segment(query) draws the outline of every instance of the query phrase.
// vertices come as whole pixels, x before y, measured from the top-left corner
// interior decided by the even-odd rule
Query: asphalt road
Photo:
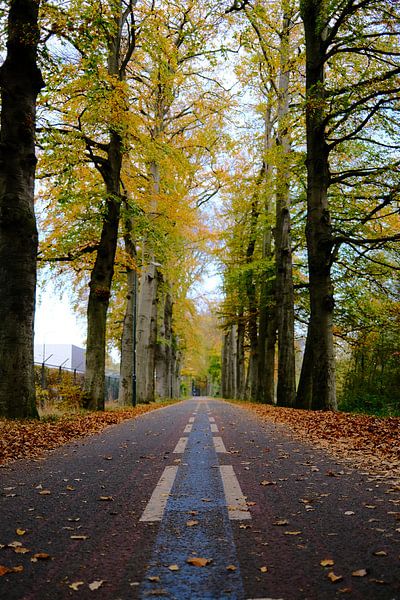
[[[43,461],[19,461],[0,469],[0,565],[18,569],[0,576],[0,600],[56,600],[68,598],[107,600],[129,600],[150,598],[251,600],[321,600],[339,598],[382,600],[400,600],[400,505],[399,490],[388,483],[338,463],[324,453],[293,438],[284,426],[261,423],[256,416],[228,403],[204,398],[190,400],[151,412],[135,420],[110,427],[102,433],[54,451]]]

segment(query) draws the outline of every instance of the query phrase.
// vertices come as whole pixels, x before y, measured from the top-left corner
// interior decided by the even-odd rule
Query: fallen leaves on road
[[[352,576],[355,577],[365,577],[368,573],[369,572],[365,569],[359,569],[357,570],[352,572]]]
[[[13,460],[23,458],[39,458],[46,452],[69,442],[75,439],[98,433],[107,427],[121,422],[125,420],[135,418],[147,412],[159,408],[165,403],[153,403],[148,405],[140,405],[134,408],[100,412],[91,412],[66,416],[60,418],[54,422],[31,420],[14,420],[0,419],[0,464],[4,464]],[[51,495],[51,490],[40,490],[39,495]],[[105,460],[111,460],[107,456]]]
[[[203,567],[209,565],[212,561],[212,559],[205,558],[199,557],[190,557],[185,561],[189,564],[198,567]]]
[[[23,571],[24,570],[22,565],[18,565],[14,567],[10,567],[2,565],[0,565],[0,576],[7,575],[5,574],[12,573],[19,573]]]
[[[88,584],[89,589],[92,591],[99,589],[103,584],[104,582],[104,580],[100,580],[96,581],[92,581],[94,582]]]
[[[344,458],[351,461],[359,467],[367,468],[372,472],[382,474],[383,470],[390,476],[400,476],[400,446],[398,442],[398,434],[400,427],[400,417],[381,418],[372,416],[328,411],[312,411],[288,408],[248,402],[234,403],[251,411],[255,411],[262,420],[287,425],[299,438],[306,442],[310,442],[329,451],[339,458]],[[337,476],[337,473],[326,473],[330,476]]]
[[[329,572],[327,576],[333,584],[334,583],[338,582],[342,580],[343,580],[343,576],[339,575],[337,575],[332,571],[330,572]]]
[[[199,521],[195,520],[190,520],[186,522],[186,526],[188,527],[192,527],[198,525],[199,523]]]
[[[335,565],[334,564],[334,561],[331,559],[324,559],[320,561],[320,565],[324,567],[331,566]]]
[[[84,585],[84,582],[82,581],[79,581],[71,583],[68,587],[75,591],[78,591],[80,586]]]
[[[174,572],[175,571],[179,571],[180,569],[179,565],[175,564],[171,564],[173,565],[169,565],[168,568],[169,570]]]

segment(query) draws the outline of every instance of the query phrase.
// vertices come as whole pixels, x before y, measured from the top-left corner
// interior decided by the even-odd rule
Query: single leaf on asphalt
[[[179,571],[180,569],[180,567],[176,564],[171,564],[173,565],[169,565],[168,568],[171,571]]]
[[[100,580],[96,581],[92,581],[94,582],[88,584],[89,589],[92,591],[99,589],[103,584],[104,582],[104,580]]]
[[[0,576],[2,576],[10,572],[10,571],[9,567],[2,565],[0,565]]]
[[[186,522],[186,526],[191,527],[195,526],[199,524],[199,521],[195,520],[190,520]]]
[[[13,548],[21,547],[23,546],[22,542],[16,541],[14,541],[9,544],[8,543],[8,547]]]
[[[229,565],[225,568],[229,571],[236,571],[237,569],[238,568],[234,565]]]
[[[352,572],[352,576],[355,577],[365,577],[368,573],[369,572],[365,569],[359,569],[357,570]]]
[[[49,554],[44,552],[39,552],[41,553],[35,553],[32,558],[31,560],[33,563],[33,559],[35,559],[35,561],[42,560],[46,560],[50,559],[50,555]]]
[[[276,483],[277,482],[273,481],[264,480],[260,482],[260,485],[263,486],[276,485]]]
[[[273,525],[278,526],[285,526],[289,524],[289,521],[285,519],[281,519],[274,522],[273,521]]]
[[[25,535],[26,531],[27,530],[20,529],[16,529],[16,534],[20,536],[21,536]]]
[[[260,572],[264,573],[268,572],[268,567],[266,566],[262,566],[259,568]]]
[[[383,551],[377,551],[373,553],[376,556],[386,556],[388,555],[387,552],[386,552],[382,550]]]
[[[348,516],[353,515],[356,513],[353,511],[346,511],[345,510],[344,515]]]
[[[189,557],[186,561],[188,564],[199,567],[203,567],[209,565],[212,561],[212,559],[205,558],[199,557]]]
[[[343,576],[337,575],[332,571],[330,572],[329,572],[327,576],[333,584],[334,583],[335,583],[342,580],[343,578]]]
[[[88,536],[84,535],[72,535],[71,534],[70,539],[79,540],[84,540],[88,539]]]
[[[15,553],[20,554],[25,554],[30,552],[30,549],[23,547],[15,547],[14,550]]]
[[[148,576],[147,579],[152,582],[158,582],[160,581],[160,577],[158,576]]]
[[[112,501],[114,500],[112,496],[100,496],[99,499],[99,501]]]
[[[83,581],[77,581],[72,583],[68,586],[68,587],[75,591],[78,591],[79,587],[85,584],[84,583]]]
[[[41,495],[50,495],[51,493],[51,491],[46,489],[42,490],[38,493]]]
[[[295,536],[303,534],[302,533],[302,531],[285,531],[284,534],[287,535]]]
[[[331,566],[335,565],[334,564],[334,561],[331,559],[324,559],[320,561],[320,565],[324,567]]]

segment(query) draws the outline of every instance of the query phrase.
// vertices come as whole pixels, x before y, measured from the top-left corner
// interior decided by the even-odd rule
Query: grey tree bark
[[[136,319],[137,295],[137,273],[134,267],[130,265],[127,266],[126,279],[127,292],[121,344],[119,395],[118,401],[121,405],[130,406],[134,404],[133,391],[133,387],[137,383],[132,380],[136,374],[134,369],[136,358],[134,355],[135,351],[134,337],[135,333],[134,318]],[[135,244],[132,238],[132,230],[131,221],[129,218],[126,223],[126,231],[124,236],[125,248],[128,257],[132,262],[136,262],[136,251]]]
[[[312,361],[311,383],[303,380],[310,372],[310,368],[304,368],[301,373],[300,390],[311,390],[311,408],[316,409],[336,409],[335,360],[333,338],[333,320],[334,300],[331,276],[331,264],[333,239],[327,192],[330,183],[329,162],[329,150],[326,140],[324,106],[325,101],[324,78],[324,68],[326,52],[326,31],[327,1],[302,0],[301,15],[304,23],[306,46],[306,118],[307,144],[307,215],[306,234],[308,254],[310,302],[311,307],[308,336],[309,351],[307,359]],[[304,404],[305,400],[299,397],[298,402]]]
[[[36,266],[38,238],[34,209],[34,183],[36,163],[35,144],[36,102],[38,93],[44,84],[37,63],[37,49],[39,38],[38,20],[39,0],[11,0],[8,16],[8,33],[6,58],[0,70],[1,110],[0,151],[0,415],[11,418],[21,418],[36,417],[33,353],[33,329],[35,308]]]
[[[278,124],[277,131],[278,163],[276,177],[276,218],[275,235],[276,269],[275,287],[276,299],[276,313],[278,348],[277,404],[281,406],[293,406],[296,398],[295,363],[294,332],[294,295],[292,267],[290,200],[290,176],[288,163],[291,149],[287,122],[289,114],[289,66],[291,17],[286,11],[283,16],[282,30],[280,38],[280,69],[278,87]]]
[[[173,354],[173,342],[172,325],[173,303],[169,291],[165,291],[163,299],[159,304],[161,316],[158,332],[156,349],[155,370],[156,375],[155,384],[156,388],[155,391],[157,397],[164,398],[172,398],[173,377],[174,375]]]

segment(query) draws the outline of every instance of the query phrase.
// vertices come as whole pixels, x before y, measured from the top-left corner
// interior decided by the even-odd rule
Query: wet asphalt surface
[[[255,415],[233,405],[214,400],[194,399],[155,411],[109,428],[100,434],[58,449],[42,460],[16,462],[0,469],[0,565],[24,569],[0,577],[0,600],[60,600],[66,598],[120,600],[155,598],[244,600],[248,599],[319,600],[338,598],[400,600],[400,493],[390,481],[378,479],[326,456],[324,452],[296,440],[284,426],[262,423]],[[219,472],[219,464],[232,466],[246,500],[251,519],[231,520]],[[176,467],[176,476],[161,521],[141,522],[141,517],[166,467]],[[221,436],[228,453],[215,453],[212,436]],[[185,454],[172,453],[180,437],[189,437]],[[211,561],[203,567],[186,564],[187,558],[203,557]],[[193,431],[185,434],[184,429],[195,411]],[[209,417],[214,417],[219,432],[210,432]],[[31,559],[39,553],[49,554],[49,558]],[[323,560],[333,561],[334,565],[320,566]],[[187,526],[189,520],[197,521],[195,526]],[[342,578],[332,582],[333,575]],[[26,532],[18,536],[16,529]]]

